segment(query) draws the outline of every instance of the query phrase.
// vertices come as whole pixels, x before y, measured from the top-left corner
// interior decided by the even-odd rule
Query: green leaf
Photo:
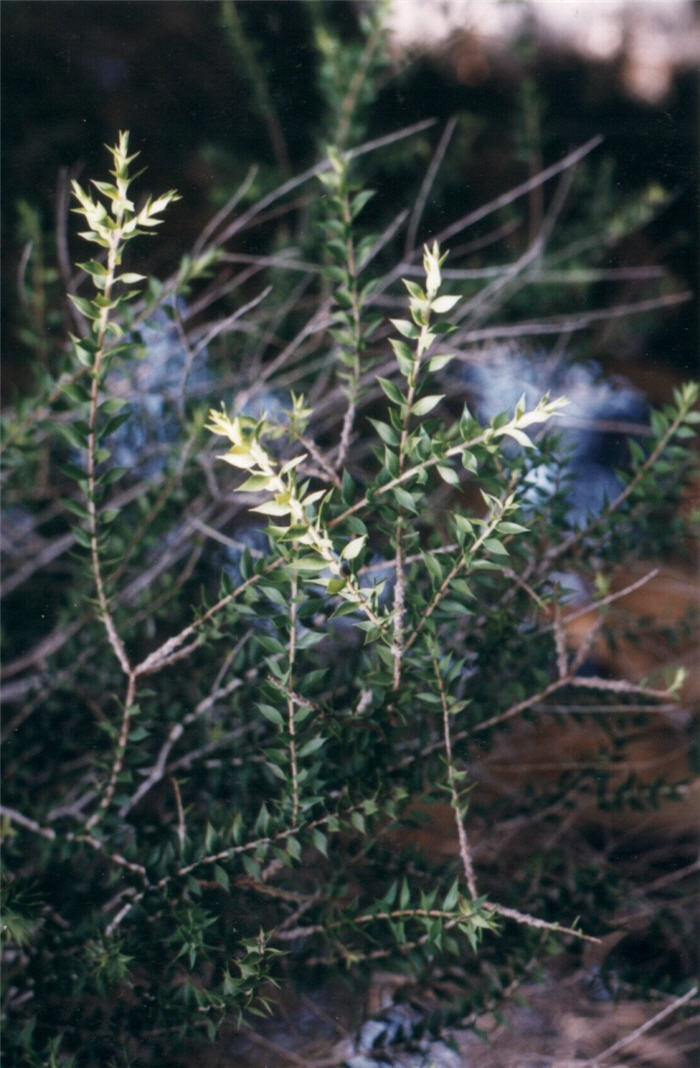
[[[91,183],[104,195],[111,199],[115,199],[119,197],[119,192],[116,186],[111,183],[94,179],[91,179]]]
[[[401,279],[404,285],[409,293],[415,300],[424,301],[426,300],[426,295],[421,287],[412,281],[407,279]]]
[[[356,488],[354,481],[346,468],[342,475],[342,480],[341,493],[343,502],[347,505],[351,503],[355,498]]]
[[[261,634],[257,636],[256,640],[261,647],[268,653],[274,656],[284,654],[285,648],[279,640],[268,635]]]
[[[392,908],[395,902],[398,890],[398,881],[395,880],[391,885],[381,900],[381,904],[388,908]]]
[[[437,314],[444,314],[449,312],[459,301],[461,299],[459,295],[443,295],[433,299],[431,303],[431,310]]]
[[[89,260],[85,262],[76,264],[80,269],[93,276],[97,276],[101,278],[106,277],[107,273],[107,269],[105,265],[94,260]]]
[[[463,603],[452,598],[444,598],[440,603],[441,609],[446,612],[455,613],[462,615],[473,615],[473,611]]]
[[[461,461],[464,468],[473,474],[478,474],[478,467],[477,460],[473,453],[466,450],[461,453]]]
[[[259,880],[261,875],[261,869],[259,863],[251,856],[243,854],[242,859],[242,865],[248,876],[256,880]]]
[[[104,294],[97,294],[93,299],[92,303],[97,308],[103,311],[114,309],[118,303],[117,299],[108,299]],[[97,318],[97,316],[93,316],[93,318]]]
[[[286,726],[284,720],[279,710],[273,706],[265,703],[258,703],[257,708],[264,717],[275,726],[283,729]]]
[[[303,745],[298,751],[298,757],[303,758],[310,755],[315,752],[323,746],[325,742],[324,738],[320,736],[315,736]]]
[[[110,416],[99,430],[99,437],[105,437],[111,435],[130,418],[130,412],[123,412]]]
[[[353,811],[350,816],[350,822],[352,826],[362,834],[366,834],[366,828],[364,816],[358,811]]]
[[[88,403],[90,399],[89,391],[85,389],[81,382],[66,382],[61,385],[61,391],[74,403],[79,405]]]
[[[414,513],[418,512],[412,495],[407,491],[402,488],[397,486],[392,489],[392,492],[398,504],[402,507]]]
[[[440,354],[430,357],[427,365],[429,372],[436,372],[441,370],[450,362],[454,359],[456,354],[452,353],[447,353],[445,354]]]
[[[375,194],[375,190],[362,190],[353,197],[350,203],[350,208],[352,219],[356,218],[368,202]]]
[[[251,475],[237,489],[241,492],[257,492],[267,490],[270,485],[274,482],[275,476],[261,475]]]
[[[318,573],[324,570],[328,567],[328,562],[319,556],[306,555],[299,557],[294,560],[294,565],[298,571],[309,573]]]
[[[87,472],[75,464],[69,462],[65,462],[58,465],[62,473],[81,484],[86,483],[87,477]]]
[[[455,879],[447,893],[443,901],[442,907],[443,911],[449,912],[453,910],[457,903],[459,895],[459,880]]]
[[[87,445],[87,438],[73,423],[56,423],[56,428],[63,437],[67,440],[70,445],[79,450],[85,449]]]
[[[317,828],[314,828],[311,835],[312,843],[317,850],[326,858],[328,855],[328,843],[326,835]]]
[[[390,343],[394,351],[397,361],[400,373],[405,377],[409,376],[413,368],[414,362],[414,357],[407,345],[403,342],[396,339],[390,339]]]
[[[145,280],[146,276],[132,272],[128,272],[117,276],[115,280],[127,284],[135,284]]]
[[[388,445],[394,447],[398,445],[399,437],[396,431],[387,424],[381,421],[370,418],[369,421],[375,429],[382,440]]]
[[[445,577],[443,569],[435,554],[428,552],[423,552],[421,555],[426,569],[436,585],[439,586]]]
[[[329,669],[324,667],[305,672],[298,682],[299,689],[305,695],[314,691],[319,683],[323,682],[328,675]],[[301,707],[295,714],[295,722],[302,722],[310,713],[312,709],[308,707]],[[324,639],[325,635],[319,634],[312,637]]]
[[[412,415],[423,416],[432,410],[444,397],[444,395],[426,395],[414,403],[411,408]]]
[[[73,535],[77,543],[86,549],[91,549],[91,540],[89,534],[83,529],[79,527],[75,527],[73,530]]]
[[[367,535],[362,535],[355,538],[346,544],[341,553],[341,558],[344,560],[353,560],[362,552],[367,540]]]
[[[326,265],[321,268],[322,274],[333,282],[343,284],[347,284],[348,276],[347,271],[340,266],[330,265]]]
[[[110,467],[110,468],[97,477],[101,484],[106,486],[111,485],[123,477],[128,472],[129,468],[118,466]]]
[[[118,397],[114,397],[112,398],[108,398],[102,402],[99,406],[100,411],[108,415],[116,414],[121,411],[128,402],[126,399]]]
[[[92,368],[94,361],[94,356],[87,348],[75,341],[73,345],[73,350],[77,358],[81,365],[87,368]]]
[[[377,376],[377,381],[383,391],[390,401],[398,405],[402,404],[404,399],[403,396],[395,383],[381,376]]]
[[[472,522],[462,515],[456,512],[452,517],[452,518],[456,528],[466,535],[473,536],[474,530]]]
[[[66,508],[76,516],[84,520],[89,521],[90,517],[88,510],[83,504],[71,499],[63,499],[61,502],[65,508]]]
[[[399,358],[403,358],[403,360],[408,362],[409,367],[412,366],[414,359],[414,355],[411,349],[406,343],[407,342],[395,338],[391,338],[390,343],[395,355]]]
[[[346,288],[341,286],[336,290],[334,294],[336,301],[341,308],[350,309],[353,307],[355,296]]]
[[[250,509],[261,514],[277,517],[281,517],[289,514],[292,508],[287,504],[279,504],[274,501],[270,501]]]
[[[391,319],[390,322],[401,335],[411,340],[417,339],[420,335],[420,330],[413,322],[401,319]]]
[[[490,552],[497,555],[508,555],[508,551],[502,543],[497,538],[488,538],[483,542],[484,547]]]
[[[265,766],[271,771],[274,776],[283,782],[287,782],[287,777],[283,770],[275,763],[271,761],[266,761]]]
[[[499,431],[499,436],[504,436],[506,435],[512,438],[524,448],[529,449],[534,448],[534,445],[530,438],[522,431],[515,427],[511,426],[508,426]]]
[[[437,470],[443,480],[450,485],[457,486],[459,485],[459,477],[455,471],[452,468],[442,464],[437,464]]]
[[[215,864],[213,870],[214,880],[227,892],[230,888],[230,881],[227,873],[219,864]]]

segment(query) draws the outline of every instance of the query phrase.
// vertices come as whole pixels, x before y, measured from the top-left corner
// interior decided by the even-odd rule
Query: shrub
[[[630,442],[614,495],[583,520],[568,507],[571,473],[558,435],[546,429],[566,411],[566,399],[546,396],[480,422],[468,410],[460,367],[474,352],[476,321],[533,262],[534,253],[469,299],[443,291],[447,254],[437,242],[375,271],[400,223],[362,235],[359,218],[372,193],[351,180],[352,161],[377,144],[329,158],[231,221],[222,216],[166,283],[122,267],[131,240],[152,230],[175,195],[172,191],[135,206],[126,133],[111,147],[111,180],[73,189],[94,257],[81,264],[74,332],[59,366],[37,363],[35,393],[20,400],[5,425],[6,522],[14,555],[6,578],[7,697],[19,705],[6,726],[6,792],[3,813],[7,1052],[31,1064],[76,1063],[164,1063],[180,1034],[214,1037],[221,1022],[269,1010],[275,984],[308,981],[339,967],[359,976],[382,960],[425,978],[468,960],[464,1013],[502,995],[515,976],[565,940],[595,938],[623,891],[614,868],[594,873],[557,852],[537,852],[507,880],[508,856],[479,871],[469,842],[472,798],[480,829],[504,818],[475,791],[470,766],[522,717],[545,716],[551,699],[583,716],[610,707],[607,729],[615,743],[635,715],[678,696],[683,677],[635,682],[581,673],[587,651],[566,648],[567,572],[598,582],[587,608],[610,604],[605,577],[616,562],[684,535],[678,504],[689,465],[697,389],[686,385],[652,418],[650,436]],[[230,312],[225,291],[250,284],[234,276],[223,241],[303,180],[320,182],[320,240],[311,263],[281,251],[254,262],[272,281]],[[615,763],[550,782],[533,780],[530,798],[509,814],[534,827],[593,795],[601,804],[650,803],[650,789],[615,775]],[[449,805],[459,850],[456,863],[422,854],[396,831],[416,818],[415,798]]]

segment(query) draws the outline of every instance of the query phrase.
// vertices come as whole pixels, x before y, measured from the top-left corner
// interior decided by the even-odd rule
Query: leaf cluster
[[[349,179],[349,156],[333,149],[323,166],[322,311],[272,360],[263,360],[267,339],[286,321],[283,309],[262,310],[263,296],[204,328],[176,303],[184,293],[202,308],[219,300],[227,281],[207,277],[225,254],[203,241],[167,283],[121,269],[127,243],[156,226],[173,192],[135,206],[126,133],[111,147],[111,181],[73,190],[96,256],[82,264],[86,287],[72,298],[83,327],[71,338],[71,361],[11,420],[8,468],[17,528],[29,530],[27,553],[10,577],[19,595],[39,604],[47,567],[54,587],[46,633],[16,637],[8,678],[21,704],[8,730],[8,784],[3,812],[8,986],[5,1008],[17,1054],[41,1064],[71,1051],[103,1064],[120,1044],[131,1058],[167,1058],[178,1036],[199,1030],[211,1039],[226,1019],[243,1023],[272,1006],[271,989],[291,972],[320,976],[340,966],[361,977],[382,961],[428,979],[468,964],[464,1012],[480,1007],[486,980],[501,994],[535,954],[597,932],[622,892],[612,872],[595,893],[588,875],[534,849],[524,869],[505,883],[471,841],[503,820],[550,823],[591,795],[606,809],[655,802],[667,787],[581,771],[553,783],[535,777],[516,813],[478,790],[478,764],[516,722],[546,715],[550,700],[575,708],[594,690],[591,714],[625,702],[651,708],[678,698],[681,679],[629,681],[585,677],[557,627],[569,606],[559,577],[569,569],[591,580],[591,610],[606,608],[606,571],[637,538],[659,545],[661,514],[680,493],[698,417],[696,386],[683,386],[653,420],[644,445],[631,441],[618,495],[582,527],[571,522],[556,482],[566,483],[567,462],[549,426],[566,412],[564,398],[522,399],[489,420],[478,420],[449,386],[468,346],[461,327],[464,297],[440,242],[427,243],[396,294],[386,278],[361,279],[379,239],[359,231],[369,192]],[[242,325],[249,358],[230,404],[220,403],[225,387],[207,382],[205,404],[187,400],[158,467],[118,466],[113,455],[139,398],[120,396],[118,372],[157,358],[136,340],[158,308],[183,347],[183,379],[219,336]],[[459,854],[446,860],[420,851],[409,835],[418,795],[428,805],[446,804]],[[40,466],[49,442],[51,500],[32,499],[25,475]],[[314,375],[320,366],[331,378],[332,418]],[[378,316],[382,291],[393,314]],[[250,399],[271,386],[257,409]]]

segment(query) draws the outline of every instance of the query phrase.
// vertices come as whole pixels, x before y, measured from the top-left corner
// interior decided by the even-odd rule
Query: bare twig
[[[536,175],[451,224],[437,235],[437,241],[441,245],[456,234],[525,195],[558,174],[572,167],[588,155],[602,143],[603,137],[597,136],[592,138],[582,146],[569,153],[556,163],[546,168]]]
[[[575,331],[586,329],[594,323],[616,318],[622,318],[684,303],[692,299],[692,294],[686,290],[628,304],[621,304],[608,308],[596,309],[571,315],[561,315],[546,317],[538,321],[526,321],[514,324],[474,329],[462,331],[454,335],[453,343],[468,344],[504,338],[517,338]]]
[[[626,693],[650,697],[654,699],[667,700],[671,693],[667,690],[657,690],[623,680],[615,680],[592,677],[576,676],[569,674],[563,678],[559,678],[546,686],[537,694],[518,702],[502,713],[493,716],[475,725],[472,731],[482,731],[513,718],[522,712],[541,702],[550,695],[566,686],[586,688],[619,693]]]
[[[378,18],[366,42],[359,62],[355,68],[349,85],[341,103],[339,121],[335,140],[339,148],[344,147],[350,133],[352,119],[356,108],[359,95],[369,75],[370,67],[386,33],[386,29],[382,18]]]
[[[91,848],[103,855],[119,866],[124,868],[146,879],[147,875],[146,870],[142,865],[129,861],[122,855],[109,849],[103,842],[91,835],[87,834],[74,834],[70,833],[66,835],[66,839],[85,843]]]
[[[145,895],[145,891],[141,891],[133,895],[129,901],[125,903],[105,929],[105,934],[109,939],[114,933],[117,928],[138,903],[142,900]]]
[[[552,923],[511,908],[488,902],[484,902],[483,907],[488,910],[523,925],[563,934],[568,934],[585,941],[593,943],[598,943],[600,939],[591,935],[587,935],[579,930],[556,923]]]
[[[693,999],[698,992],[698,987],[694,986],[684,994],[676,998],[639,1027],[605,1049],[594,1058],[582,1062],[581,1068],[603,1068],[603,1061],[635,1041],[654,1027],[658,1025],[661,1021],[677,1011]]]
[[[481,319],[487,316],[498,298],[502,299],[505,292],[517,281],[522,285],[542,259],[547,243],[562,210],[573,181],[574,170],[572,169],[565,172],[559,182],[549,210],[535,238],[521,256],[512,265],[503,269],[497,278],[470,300],[464,302],[455,318],[456,323],[468,317],[473,324],[479,317],[476,313],[481,312]]]
[[[177,779],[172,775],[170,782],[173,788],[175,798],[177,815],[177,833],[180,857],[182,857],[185,843],[186,832],[185,829],[185,818],[180,789]]]
[[[38,822],[26,816],[14,809],[4,805],[0,805],[0,816],[25,828],[49,840],[56,840],[56,832],[51,828],[42,827]]]
[[[404,250],[404,257],[408,257],[411,252],[415,247],[417,232],[427,199],[453,135],[458,119],[457,115],[452,115],[448,121],[433,156],[418,193],[413,211],[409,222]]]
[[[258,174],[258,165],[252,165],[239,187],[226,203],[211,219],[203,229],[193,244],[193,256],[199,255],[225,219],[230,216],[240,202],[245,196]],[[215,246],[219,243],[216,238],[212,242]]]
[[[560,607],[557,603],[554,610],[554,616],[553,625],[557,662],[558,675],[561,680],[569,675],[568,658],[565,637],[561,622],[561,614]]]
[[[314,177],[330,168],[330,163],[325,159],[300,174],[290,179],[268,194],[230,224],[217,237],[217,245],[223,244],[235,234],[249,225],[252,220],[263,213],[265,209]],[[348,152],[348,158],[353,159],[407,138],[428,128],[434,124],[435,119],[428,119],[416,123],[390,134],[369,141]]]
[[[199,702],[195,709],[182,720],[172,724],[156,760],[143,781],[121,808],[119,814],[122,818],[128,814],[151,789],[169,773],[176,769],[177,765],[167,765],[171,751],[187,727],[209,711],[216,702],[224,699],[243,685],[243,680],[237,677],[224,686],[220,685],[226,671],[250,637],[250,631],[247,631],[228,653],[217,676],[212,690],[206,698]],[[214,747],[223,744],[223,740],[216,740]],[[240,735],[241,729],[232,734]]]
[[[627,596],[658,576],[660,568],[653,568],[639,579],[628,585],[623,589],[614,592],[588,605],[566,615],[562,620],[563,625],[565,626],[577,619],[588,614],[593,611],[598,611],[602,608],[614,602]]]

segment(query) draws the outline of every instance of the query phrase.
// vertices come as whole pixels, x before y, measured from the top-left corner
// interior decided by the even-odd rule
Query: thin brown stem
[[[20,812],[10,807],[4,805],[0,805],[0,817],[18,825],[48,840],[54,840],[56,837],[56,832],[51,828],[42,827],[37,821],[25,816]]]
[[[131,669],[125,649],[116,629],[107,598],[99,553],[98,515],[96,501],[97,482],[96,477],[97,417],[106,332],[109,319],[109,308],[103,308],[100,316],[96,341],[97,345],[92,372],[89,411],[89,431],[87,439],[87,506],[91,561],[100,613],[111,646],[125,674],[129,677]],[[116,271],[122,231],[118,228],[111,234],[107,265],[107,275],[104,291],[104,300],[109,301]]]
[[[472,899],[476,899],[478,895],[473,860],[462,816],[451,740],[450,727],[450,710],[445,690],[444,681],[441,674],[437,657],[433,657],[432,661],[436,682],[440,696],[443,719],[443,734],[447,766],[450,797],[458,838],[460,858],[469,893]]]
[[[289,613],[288,672],[287,685],[288,689],[287,704],[287,723],[289,735],[289,748],[292,794],[292,824],[295,828],[298,824],[300,799],[299,792],[296,739],[294,687],[294,674],[296,646],[298,576],[296,566],[292,568]]]
[[[108,783],[97,809],[85,824],[87,830],[91,829],[103,816],[111,801],[115,791],[118,778],[123,768],[133,711],[136,677],[134,672],[130,671],[125,699],[121,725],[114,759]]]
[[[467,560],[463,555],[452,567],[446,576],[419,620],[406,644],[406,650],[410,649],[414,644],[437,608],[448,592],[451,584],[460,572],[467,568]],[[499,508],[495,508],[483,527],[481,533],[469,549],[469,556],[472,557],[485,541],[493,532],[499,521],[503,516],[503,507],[502,502]]]
[[[172,775],[170,782],[173,788],[176,806],[177,816],[177,833],[180,857],[182,857],[185,843],[186,832],[185,829],[185,816],[179,784],[176,778]]]

